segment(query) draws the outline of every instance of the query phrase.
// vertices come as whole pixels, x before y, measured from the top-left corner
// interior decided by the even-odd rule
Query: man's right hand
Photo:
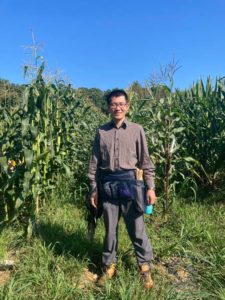
[[[95,208],[97,209],[98,197],[97,192],[93,192],[95,193],[92,193],[90,200],[91,201],[91,205]]]

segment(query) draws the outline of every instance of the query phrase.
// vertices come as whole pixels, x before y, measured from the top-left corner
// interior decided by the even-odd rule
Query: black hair
[[[110,105],[110,103],[113,97],[115,97],[124,96],[126,100],[126,102],[129,102],[129,98],[126,92],[122,89],[115,89],[111,91],[106,97],[107,104]]]

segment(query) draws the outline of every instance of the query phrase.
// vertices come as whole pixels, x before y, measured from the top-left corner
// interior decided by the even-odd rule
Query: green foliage
[[[16,85],[9,82],[8,80],[0,79],[0,105],[5,107],[9,109],[10,108],[18,106],[19,103],[24,89],[24,86]]]
[[[85,99],[90,101],[91,102],[103,112],[105,113],[108,111],[107,104],[105,100],[105,96],[108,92],[109,91],[105,91],[105,92],[99,89],[95,88],[78,88],[74,90],[74,91],[76,98],[81,100]]]

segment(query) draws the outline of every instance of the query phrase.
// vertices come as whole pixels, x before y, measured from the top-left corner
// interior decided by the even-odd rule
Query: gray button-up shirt
[[[149,189],[153,189],[155,186],[154,182],[155,168],[149,157],[148,149],[145,134],[143,128],[138,124],[129,121],[125,119],[125,120],[120,128],[116,127],[113,121],[106,123],[99,128],[95,137],[89,168],[88,176],[90,180],[92,191],[96,190],[99,169],[115,171],[118,170],[135,170],[136,168],[143,169],[145,183]]]

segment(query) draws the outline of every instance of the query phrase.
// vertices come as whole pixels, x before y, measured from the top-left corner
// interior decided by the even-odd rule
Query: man
[[[152,248],[145,231],[143,213],[137,206],[134,182],[135,182],[135,170],[138,168],[143,170],[145,183],[147,187],[147,200],[148,204],[154,204],[156,200],[154,180],[154,166],[149,157],[146,139],[143,129],[140,125],[130,122],[125,118],[129,107],[129,101],[128,96],[124,90],[115,89],[107,97],[108,108],[112,117],[112,121],[101,126],[97,131],[93,147],[89,168],[89,176],[92,192],[90,200],[93,207],[97,208],[99,195],[103,204],[103,214],[105,229],[105,234],[102,258],[103,266],[103,273],[97,283],[102,284],[108,279],[111,279],[116,271],[116,255],[118,243],[118,224],[121,213],[124,219],[128,233],[133,244],[139,268],[140,274],[146,288],[152,288],[153,284],[150,272],[150,262],[153,258]]]

